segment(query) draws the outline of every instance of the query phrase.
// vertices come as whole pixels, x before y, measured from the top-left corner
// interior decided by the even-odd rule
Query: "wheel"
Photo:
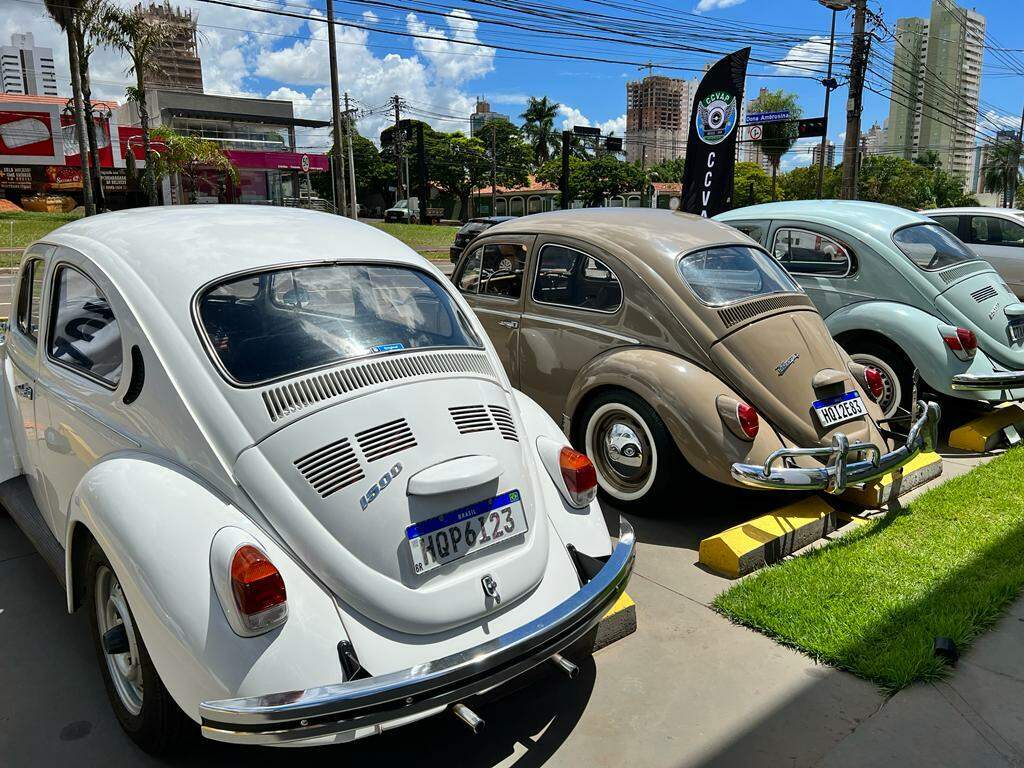
[[[887,419],[910,411],[913,386],[913,366],[904,354],[899,350],[871,342],[863,342],[854,345],[848,352],[855,363],[876,367],[881,374],[883,385],[883,393],[877,402],[883,413],[883,417]]]
[[[93,543],[86,564],[87,598],[91,631],[104,684],[115,715],[126,732],[140,748],[151,753],[166,752],[188,740],[195,733],[195,726],[181,710],[161,681],[135,624],[134,618],[117,577],[99,546]],[[123,627],[123,634],[116,634],[112,641],[127,649],[121,652],[108,653],[104,650],[103,635]]]
[[[600,491],[620,507],[632,512],[651,513],[657,510],[644,508],[665,498],[670,484],[684,463],[671,437],[659,416],[641,397],[624,390],[615,390],[599,394],[586,405],[578,423],[576,442],[594,462]]]

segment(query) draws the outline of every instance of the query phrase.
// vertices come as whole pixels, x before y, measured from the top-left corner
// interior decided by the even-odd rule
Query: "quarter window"
[[[49,355],[53,360],[99,380],[108,386],[115,387],[120,380],[122,368],[122,346],[119,328],[108,301],[96,285],[82,273],[72,267],[62,266],[57,271],[52,302]]]
[[[850,273],[852,266],[852,259],[846,246],[831,238],[817,233],[795,228],[781,228],[776,231],[773,248],[773,255],[790,273],[815,276],[844,277]]]
[[[602,312],[614,312],[620,307],[622,299],[621,284],[612,270],[601,261],[579,250],[559,245],[544,245],[540,252],[536,279],[534,283],[533,294],[534,301]]]
[[[970,221],[971,242],[977,244],[1019,247],[1024,246],[1024,225],[1005,219],[986,216],[971,216]]]
[[[19,288],[17,311],[17,326],[21,333],[34,341],[37,340],[40,322],[41,302],[45,267],[42,259],[33,259],[26,264],[23,271]]]

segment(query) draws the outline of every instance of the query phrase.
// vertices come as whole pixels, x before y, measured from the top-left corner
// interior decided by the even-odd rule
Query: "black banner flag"
[[[691,113],[682,188],[682,211],[708,217],[730,209],[732,205],[736,142],[748,59],[750,51],[749,47],[727,55],[712,66],[703,77],[698,87]]]

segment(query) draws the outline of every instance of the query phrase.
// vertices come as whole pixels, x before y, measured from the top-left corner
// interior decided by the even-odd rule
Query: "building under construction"
[[[148,18],[167,26],[170,31],[169,39],[155,49],[153,58],[154,72],[147,76],[147,85],[178,90],[196,91],[202,93],[204,89],[201,63],[197,47],[197,22],[192,13],[170,5],[169,0],[165,0],[163,4],[154,4],[144,8],[140,5],[135,8]]]
[[[626,133],[624,145],[627,160],[631,162],[641,162],[648,166],[685,155],[688,127],[692,105],[699,81],[695,78],[691,80],[686,80],[657,75],[649,75],[641,80],[626,83]]]

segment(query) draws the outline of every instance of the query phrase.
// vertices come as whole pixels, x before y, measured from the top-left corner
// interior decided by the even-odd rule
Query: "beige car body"
[[[877,425],[881,412],[862,388],[862,371],[832,339],[815,307],[799,287],[718,306],[704,304],[680,276],[679,262],[688,253],[717,246],[739,245],[760,250],[760,246],[737,230],[703,218],[647,209],[590,209],[529,216],[490,228],[466,248],[453,276],[488,332],[514,384],[538,402],[578,445],[583,427],[578,420],[590,398],[612,387],[638,395],[657,413],[686,462],[703,474],[722,483],[738,484],[730,468],[736,463],[762,464],[779,448],[829,446],[840,431],[853,443],[872,443],[884,453],[888,446]],[[612,271],[621,285],[622,297],[618,310],[608,312],[545,303],[534,298],[540,251],[549,243],[583,251]],[[522,245],[527,249],[519,299],[476,293],[476,281],[466,276],[467,264],[489,245]],[[820,426],[810,405],[813,401],[856,390],[867,408],[867,415],[829,429]],[[754,405],[762,423],[754,441],[742,439],[730,429],[716,402],[721,395]],[[816,457],[800,456],[792,460],[799,466],[822,466]]]

